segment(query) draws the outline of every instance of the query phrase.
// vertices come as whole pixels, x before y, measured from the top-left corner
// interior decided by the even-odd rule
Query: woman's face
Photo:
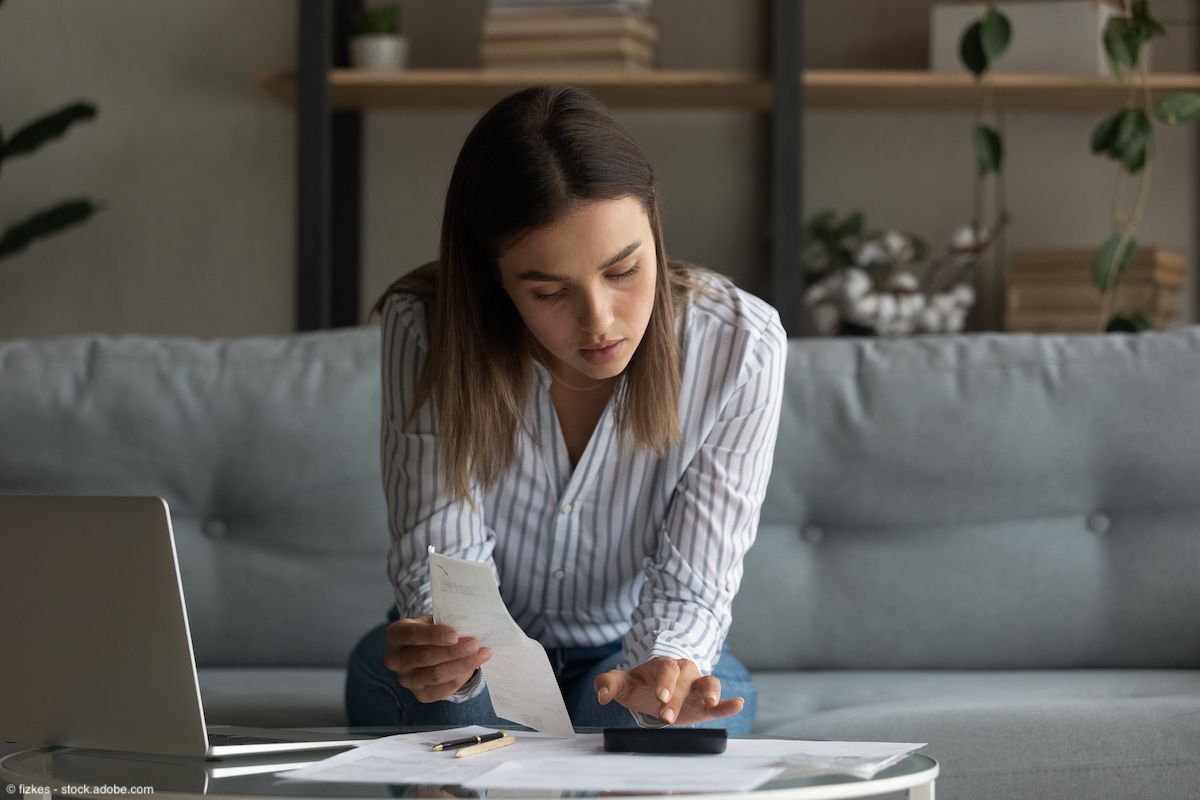
[[[580,205],[552,225],[528,233],[498,257],[502,284],[542,350],[539,354],[562,381],[581,384],[618,375],[626,368],[648,325],[654,301],[657,260],[650,222],[639,200],[629,197],[616,200],[591,201]]]

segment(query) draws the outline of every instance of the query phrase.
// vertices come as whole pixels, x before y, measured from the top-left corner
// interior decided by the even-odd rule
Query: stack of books
[[[658,21],[649,16],[650,0],[489,0],[482,26],[481,63],[484,69],[519,70],[605,70],[634,71],[650,69],[655,65],[660,32]]]
[[[1101,295],[1092,278],[1095,251],[1082,249],[1058,249],[1054,250],[1031,250],[1014,253],[1009,267],[1007,294],[1006,329],[1010,331],[1041,332],[1097,332],[1103,329],[1101,319]],[[1131,264],[1120,277],[1110,313],[1143,313],[1152,321],[1156,329],[1166,328],[1177,314],[1178,298],[1186,278],[1186,260],[1183,253],[1175,249],[1146,247],[1138,249]]]

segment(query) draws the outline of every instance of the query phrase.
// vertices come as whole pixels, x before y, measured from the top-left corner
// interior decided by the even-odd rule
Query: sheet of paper
[[[429,559],[433,613],[436,623],[454,626],[463,635],[475,637],[482,645],[493,648],[493,656],[481,667],[496,716],[548,734],[564,737],[575,736],[572,724],[546,652],[539,643],[527,636],[511,617],[501,597],[494,576],[487,565],[430,552]]]
[[[486,754],[469,759],[455,759],[453,751],[435,752],[431,750],[432,744],[439,741],[492,732],[489,728],[472,726],[453,730],[399,735],[381,738],[353,750],[343,752],[302,768],[275,773],[282,780],[333,782],[414,784],[459,784],[464,780],[473,779],[497,766],[498,761],[483,758]]]
[[[728,743],[726,757],[753,759],[770,758],[774,763],[787,767],[788,775],[846,774],[861,778],[868,779],[926,745],[921,743],[855,742],[785,739],[731,739]]]
[[[916,743],[836,742],[773,739],[730,739],[726,753],[718,756],[655,756],[605,753],[601,734],[581,734],[568,739],[527,731],[509,732],[518,739],[515,745],[464,759],[456,759],[453,751],[433,752],[430,746],[439,741],[493,732],[492,728],[469,726],[456,729],[404,734],[382,738],[300,769],[276,773],[284,781],[332,781],[404,784],[459,784],[498,790],[525,790],[697,791],[746,791],[779,776],[839,773],[872,777],[876,771],[925,745]]]
[[[481,645],[486,647],[517,646],[524,644],[528,639],[524,632],[512,619],[500,595],[498,586],[490,568],[485,564],[453,558],[432,551],[429,555],[432,609],[435,622],[456,628],[460,634],[476,638]]]
[[[529,761],[509,761],[463,784],[469,788],[506,789],[557,789],[565,791],[640,791],[695,792],[747,791],[771,780],[784,769],[766,764],[752,766],[741,760],[725,760],[718,756],[653,756],[606,754],[599,757],[566,757]]]

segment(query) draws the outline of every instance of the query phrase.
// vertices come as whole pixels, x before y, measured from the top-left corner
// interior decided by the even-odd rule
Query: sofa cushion
[[[256,727],[311,727],[347,725],[344,704],[345,670],[338,668],[292,668],[270,667],[236,668],[211,667],[198,670],[198,675],[206,723],[212,725],[242,725]]]
[[[341,331],[208,341],[181,337],[89,336],[0,342],[0,493],[163,496],[170,506],[196,659],[200,666],[344,666],[355,641],[382,619],[393,600],[385,566],[389,540],[379,461],[379,332],[376,326]]]
[[[863,672],[759,673],[754,676],[760,693],[756,732],[813,739],[929,742],[924,751],[942,765],[937,794],[958,799],[1007,797],[1120,798],[1143,796],[1146,786],[1153,786],[1155,799],[1200,797],[1200,671],[1083,670],[1079,671],[947,672]]]
[[[1200,427],[1194,420],[1200,389],[1200,326],[1149,334],[1048,336],[993,334],[896,340],[791,340],[779,436],[758,541],[748,556],[731,635],[733,651],[752,669],[902,669],[1195,668],[1200,666],[1200,534],[1200,492]]]

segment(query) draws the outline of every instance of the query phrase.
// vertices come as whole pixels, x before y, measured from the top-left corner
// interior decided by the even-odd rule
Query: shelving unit
[[[655,70],[617,73],[528,71],[518,72],[477,69],[412,69],[395,73],[368,73],[333,66],[347,62],[348,19],[362,1],[297,0],[301,20],[296,70],[261,73],[256,82],[268,93],[297,108],[297,326],[299,330],[358,324],[361,178],[361,113],[371,109],[417,108],[421,109],[486,108],[507,95],[534,84],[559,83],[584,87],[612,107],[681,108],[740,108],[769,114],[771,127],[770,295],[791,335],[801,332],[802,252],[802,107],[810,109],[890,109],[967,112],[978,108],[984,88],[969,75],[893,70],[803,70],[803,0],[771,0],[771,74],[716,70]],[[999,110],[1094,113],[1109,112],[1126,104],[1129,89],[1112,78],[1099,76],[1000,73],[987,76],[992,105]],[[1176,91],[1200,91],[1200,74],[1157,74],[1148,79],[1154,101]]]
[[[739,107],[768,112],[771,129],[770,287],[773,298],[796,298],[779,306],[783,323],[790,332],[800,333],[802,280],[801,146],[803,0],[771,0],[771,76],[719,71],[656,71],[635,74],[557,73],[501,73],[478,70],[412,70],[385,75],[335,68],[346,63],[351,17],[363,5],[361,0],[297,0],[299,24],[296,71],[259,75],[259,84],[283,101],[295,104],[297,119],[296,327],[302,331],[359,324],[362,151],[361,113],[367,109],[406,107],[436,108],[475,107],[481,111],[505,96],[533,84],[568,83],[592,90],[603,102],[614,107]]]

